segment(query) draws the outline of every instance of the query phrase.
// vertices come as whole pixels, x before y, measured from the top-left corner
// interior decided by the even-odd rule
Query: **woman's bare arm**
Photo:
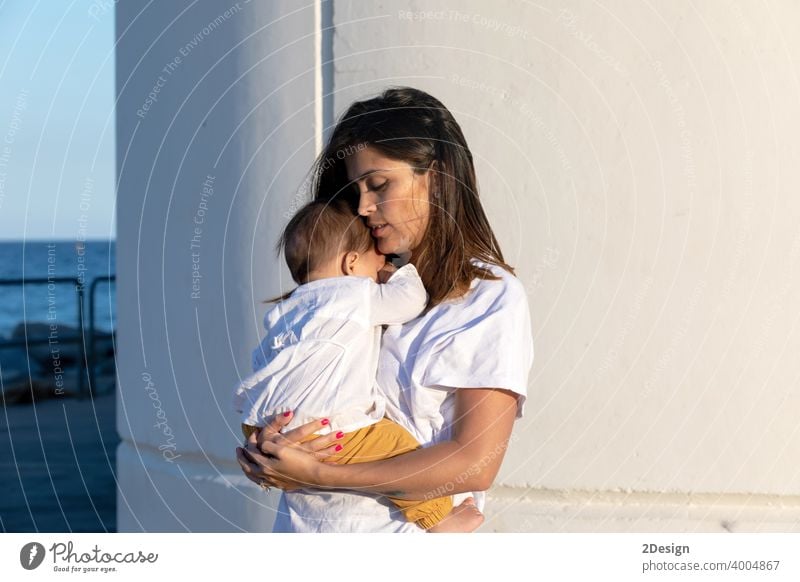
[[[282,438],[266,440],[260,443],[261,450],[270,456],[256,455],[249,467],[242,466],[246,473],[256,472],[257,477],[275,478],[284,482],[288,480],[308,486],[328,489],[343,488],[412,499],[425,499],[455,493],[489,489],[499,471],[510,437],[517,410],[517,396],[510,391],[491,388],[472,388],[456,390],[455,420],[451,440],[381,461],[346,465],[319,462],[302,448]]]

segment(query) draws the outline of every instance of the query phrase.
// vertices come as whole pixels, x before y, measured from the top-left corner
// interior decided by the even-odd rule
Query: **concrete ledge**
[[[800,497],[738,494],[684,494],[676,493],[559,491],[504,487],[491,489],[487,500],[486,521],[479,531],[484,532],[794,532],[800,531]]]
[[[738,494],[697,494],[603,491],[560,491],[506,487],[496,487],[490,491],[486,509],[486,521],[480,532],[656,532],[663,533],[706,532],[800,532],[800,497]],[[118,531],[201,532],[271,532],[278,493],[265,494],[242,476],[235,464],[217,459],[183,455],[171,462],[167,461],[158,450],[140,446],[135,449],[130,441],[122,441],[117,450],[117,464],[120,487],[117,493],[117,513]]]

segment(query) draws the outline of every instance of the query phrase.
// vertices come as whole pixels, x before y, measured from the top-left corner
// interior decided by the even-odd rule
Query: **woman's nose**
[[[376,202],[373,196],[365,193],[360,194],[358,212],[360,216],[367,216],[372,213],[377,209]]]

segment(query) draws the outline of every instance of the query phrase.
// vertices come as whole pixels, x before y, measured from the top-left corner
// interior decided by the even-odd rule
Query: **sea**
[[[75,282],[59,283],[52,279],[59,277],[74,278],[83,289],[84,297],[84,327],[89,328],[89,295],[91,283],[96,278],[116,275],[116,263],[115,240],[82,242],[70,241],[0,241],[0,339],[8,339],[16,326],[24,321],[78,327],[79,310]],[[115,330],[116,312],[116,286],[114,282],[102,280],[95,287],[95,328],[107,332]],[[14,279],[24,280],[24,284],[9,285],[4,282]]]

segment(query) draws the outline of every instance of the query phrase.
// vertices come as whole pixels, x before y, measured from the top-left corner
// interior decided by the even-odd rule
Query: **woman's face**
[[[356,151],[345,159],[348,177],[352,187],[359,195],[358,211],[370,228],[378,249],[383,254],[400,254],[412,251],[420,244],[428,225],[429,217],[429,180],[432,175],[432,170],[417,175],[410,164],[385,157],[371,146]]]

